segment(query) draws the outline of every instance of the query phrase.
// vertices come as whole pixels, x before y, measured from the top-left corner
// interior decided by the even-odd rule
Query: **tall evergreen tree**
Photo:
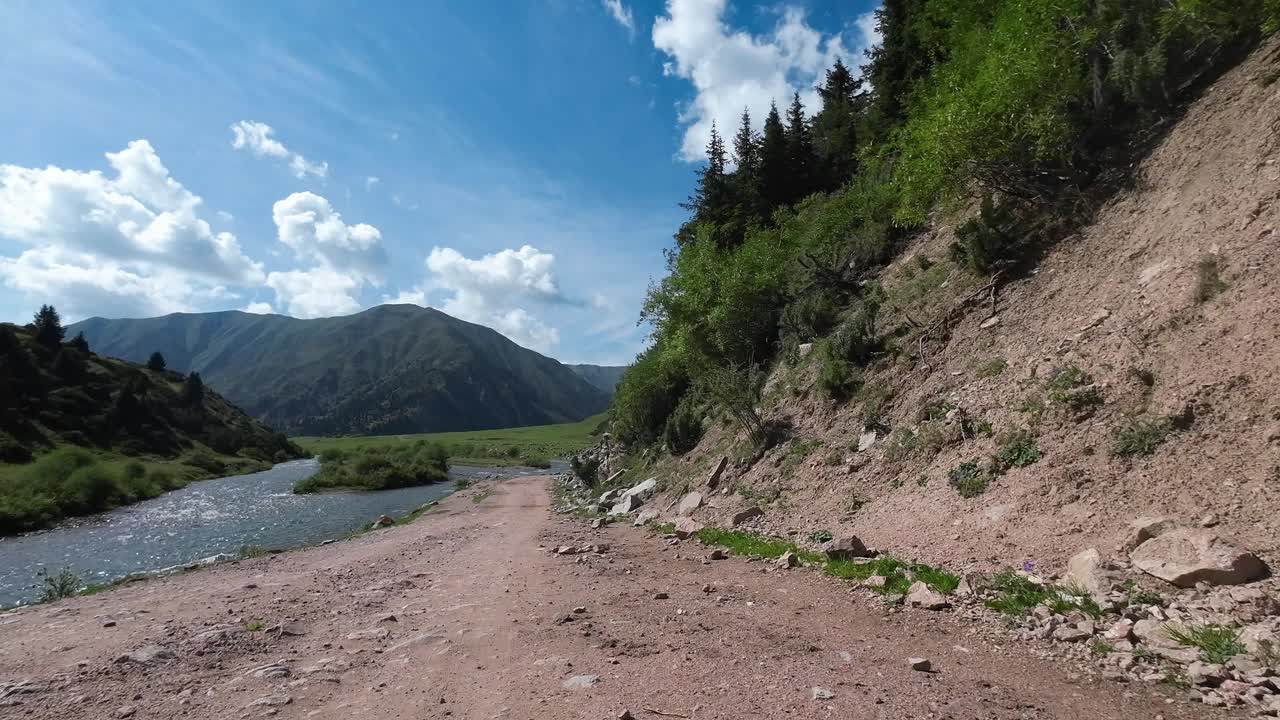
[[[203,382],[198,372],[191,371],[185,379],[182,394],[183,401],[189,405],[199,405],[203,397]]]
[[[772,104],[764,123],[760,147],[760,182],[762,199],[769,210],[787,204],[789,200],[789,168],[786,132],[775,104]]]
[[[693,196],[681,206],[693,213],[693,222],[722,223],[731,209],[731,197],[729,192],[727,171],[728,157],[724,142],[713,120],[710,137],[706,150],[707,158],[706,164],[698,170],[698,184]]]
[[[33,321],[36,339],[39,343],[51,349],[57,349],[61,344],[65,336],[65,330],[62,325],[59,314],[53,306],[45,304],[35,315]]]
[[[863,99],[861,78],[856,78],[842,60],[838,59],[836,63],[826,74],[823,84],[816,88],[823,101],[823,107],[815,116],[813,124],[814,148],[820,160],[818,190],[832,190],[846,182],[857,172],[858,125]]]
[[[743,227],[744,233],[746,224],[764,219],[765,210],[762,206],[761,185],[761,137],[752,127],[749,110],[744,108],[740,127],[734,138],[734,159],[737,167],[732,177],[732,187],[736,202],[736,218]]]
[[[789,184],[788,193],[788,203],[793,203],[809,195],[814,190],[815,160],[811,130],[798,92],[793,95],[793,101],[788,110],[786,133]]]
[[[925,21],[925,8],[927,0],[883,0],[882,6],[875,11],[877,27],[883,42],[868,52],[870,62],[862,69],[874,88],[866,125],[868,139],[874,141],[884,140],[891,130],[903,121],[914,84],[927,73],[935,58],[928,52],[920,32]]]
[[[163,371],[166,367],[166,362],[163,354],[158,351],[151,354],[147,363],[148,369],[155,371]]]
[[[80,332],[71,340],[67,344],[87,355],[90,354],[90,347],[87,340],[82,332]]]

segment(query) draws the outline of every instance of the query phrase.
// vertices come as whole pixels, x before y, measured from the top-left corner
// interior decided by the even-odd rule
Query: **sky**
[[[350,314],[390,301],[415,303],[496,329],[515,342],[568,363],[627,364],[646,344],[646,328],[636,324],[646,288],[664,274],[663,250],[686,215],[677,205],[690,194],[713,121],[731,135],[745,106],[759,125],[772,98],[782,106],[798,91],[811,113],[821,107],[813,87],[837,56],[858,64],[874,38],[873,0],[793,0],[761,5],[723,0],[426,0],[414,3],[306,2],[72,2],[9,0],[0,4],[0,321],[27,322],[42,303],[53,303],[68,322],[90,317],[148,317],[175,312],[234,310],[308,318]]]

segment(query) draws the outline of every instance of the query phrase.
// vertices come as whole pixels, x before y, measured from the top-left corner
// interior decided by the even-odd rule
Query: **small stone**
[[[379,516],[372,524],[374,528],[383,528],[393,526],[395,523],[394,519],[387,515],[384,514]]]
[[[387,638],[390,634],[389,630],[385,628],[370,629],[357,631],[348,634],[345,639],[352,640],[379,640]]]
[[[584,606],[577,606],[572,609],[572,612],[576,614],[583,614],[587,612],[587,608]]]
[[[846,561],[870,556],[870,554],[862,541],[857,536],[849,535],[831,542],[823,549],[829,560]]]
[[[117,623],[113,620],[107,620],[102,623],[102,628],[111,628],[116,627]]]
[[[819,701],[826,701],[834,699],[836,697],[835,693],[828,689],[820,687],[813,687],[811,690],[812,699]]]
[[[735,527],[745,523],[755,518],[763,516],[764,512],[761,508],[753,506],[738,512],[733,515],[731,519],[731,525]]]
[[[658,519],[660,515],[656,509],[646,509],[641,511],[640,511],[633,522],[633,526],[638,527],[644,526]]]
[[[114,716],[121,719],[133,717],[136,713],[136,708],[127,705],[119,707],[115,712]]]
[[[703,494],[696,492],[690,492],[681,500],[677,508],[677,513],[679,516],[686,517],[690,516],[701,507],[704,501]]]
[[[715,589],[713,585],[709,584],[704,584],[702,587],[702,591],[708,594],[713,593]]]
[[[654,600],[664,600],[669,599],[669,595],[667,592],[663,592],[659,591],[661,592],[657,592],[652,596]]]
[[[996,326],[1000,323],[1000,316],[991,316],[985,320],[979,325],[980,329],[988,329],[992,328]]]
[[[928,610],[940,610],[950,607],[950,602],[942,594],[931,589],[923,581],[917,581],[909,588],[906,598],[907,605]]]
[[[788,550],[776,559],[774,564],[778,567],[786,569],[797,567],[800,562],[794,552]]]
[[[274,693],[258,698],[249,704],[248,707],[262,706],[273,707],[277,707],[287,705],[292,702],[292,697],[286,693]]]
[[[1192,686],[1203,687],[1219,687],[1227,678],[1226,670],[1221,664],[1211,664],[1197,661],[1189,664],[1185,671],[1185,677]]]
[[[1074,626],[1062,626],[1053,631],[1052,636],[1055,639],[1064,642],[1082,642],[1092,637],[1092,634],[1084,630]]]
[[[869,588],[883,588],[887,582],[887,577],[880,575],[872,575],[861,582],[861,586]]]
[[[379,623],[394,622],[398,622],[398,617],[394,614],[387,614],[380,617],[377,621]]]
[[[909,667],[913,670],[923,672],[930,672],[932,668],[931,661],[925,658],[916,657],[912,657],[908,659]]]
[[[1103,633],[1104,639],[1111,642],[1127,640],[1130,639],[1133,633],[1133,621],[1126,619],[1122,619],[1114,624]]]
[[[857,452],[864,452],[875,445],[878,435],[876,430],[869,430],[859,435],[857,447]]]
[[[582,689],[594,687],[599,681],[599,677],[595,675],[576,675],[563,682],[563,687],[570,689]]]
[[[606,523],[605,518],[595,518],[591,524],[591,529],[600,529],[605,527]]]
[[[709,560],[724,560],[728,558],[727,553],[723,550],[718,548],[713,550],[709,555]]]
[[[634,720],[634,716],[626,708],[618,713],[617,720]]]
[[[688,517],[680,517],[674,523],[674,533],[676,537],[681,540],[687,539],[703,529],[703,525]]]

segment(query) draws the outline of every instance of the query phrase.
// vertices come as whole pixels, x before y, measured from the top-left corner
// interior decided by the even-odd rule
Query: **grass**
[[[494,494],[495,490],[492,488],[488,488],[472,496],[472,503],[479,504],[489,497]]]
[[[973,498],[985,493],[989,486],[991,479],[990,472],[974,462],[967,462],[959,465],[951,470],[948,474],[949,483],[962,498]]]
[[[441,445],[424,440],[418,440],[411,444],[393,446],[373,445],[359,445],[327,449],[320,455],[321,467],[318,472],[295,483],[292,491],[297,494],[342,490],[382,490],[424,485],[449,480],[447,450]]]
[[[1166,440],[1170,430],[1168,420],[1137,417],[1130,417],[1121,425],[1113,430],[1111,441],[1111,452],[1113,456],[1122,457],[1149,456],[1155,453],[1159,446]]]
[[[317,437],[296,438],[296,442],[308,451],[318,455],[333,449],[388,447],[411,445],[423,440],[445,446],[453,464],[506,466],[523,465],[538,467],[549,467],[549,458],[567,457],[595,443],[597,439],[592,434],[606,417],[603,413],[578,422],[480,431],[374,436],[357,436],[333,438]]]
[[[788,541],[776,538],[772,538],[744,531],[709,527],[698,531],[695,536],[697,540],[705,545],[714,545],[724,547],[736,554],[744,556],[756,556],[768,558],[776,558],[788,552],[793,552],[801,560],[808,563],[821,563],[824,557],[819,553],[803,549]]]
[[[1017,431],[1004,436],[1000,439],[1001,445],[994,458],[994,465],[1001,469],[1026,467],[1035,463],[1041,458],[1042,454],[1033,436],[1025,431]]]
[[[1110,644],[1100,640],[1095,640],[1089,644],[1088,648],[1092,654],[1099,656],[1105,656],[1115,651],[1115,647]]]
[[[675,529],[674,523],[668,522],[656,522],[658,523],[653,523],[649,526],[657,535],[668,535],[674,533]]]
[[[39,597],[39,602],[49,602],[68,597],[78,594],[81,586],[81,581],[78,575],[69,567],[64,567],[58,574],[50,574],[47,569],[41,568],[37,573],[37,578],[40,582],[41,590]]]
[[[244,624],[243,628],[247,631],[252,632],[257,632],[262,631],[265,627],[265,623],[260,620],[252,620]]]
[[[848,560],[831,560],[826,563],[825,573],[830,576],[848,580],[865,580],[873,576],[882,576],[887,580],[882,587],[871,588],[875,591],[884,594],[905,594],[916,580],[923,582],[932,589],[943,594],[951,594],[958,587],[960,580],[958,576],[922,563],[912,563],[903,561],[888,555],[882,555],[866,561]]]
[[[1093,378],[1077,365],[1067,365],[1054,371],[1044,385],[1049,402],[1055,406],[1064,407],[1077,414],[1084,414],[1094,408],[1103,404],[1103,398],[1093,383]]]
[[[1002,358],[997,357],[979,365],[976,371],[977,377],[982,378],[990,378],[999,376],[1007,369],[1008,363]]]
[[[1230,658],[1246,652],[1246,648],[1240,641],[1241,631],[1216,624],[1202,624],[1182,628],[1175,626],[1166,626],[1164,629],[1167,636],[1184,647],[1197,649],[1205,662],[1219,664],[1227,662]]]
[[[1198,261],[1196,275],[1197,279],[1194,297],[1196,303],[1201,304],[1209,301],[1224,291],[1227,287],[1226,282],[1221,278],[1222,262],[1219,256],[1210,254],[1204,256]]]
[[[999,596],[988,601],[986,606],[1009,615],[1018,616],[1029,614],[1036,606],[1045,605],[1057,613],[1065,615],[1073,611],[1081,611],[1095,618],[1101,618],[1102,610],[1086,591],[1079,588],[1036,583],[1010,569],[1006,569],[992,577],[991,586]]]
[[[257,545],[247,544],[241,546],[238,551],[237,555],[239,559],[251,559],[265,556],[271,553],[270,549]]]

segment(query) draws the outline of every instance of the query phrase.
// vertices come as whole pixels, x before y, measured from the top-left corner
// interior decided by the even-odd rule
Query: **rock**
[[[1200,581],[1212,585],[1233,585],[1245,583],[1265,575],[1267,568],[1256,555],[1227,541],[1214,531],[1207,529],[1180,528],[1166,532],[1142,543],[1130,555],[1133,564],[1140,570],[1177,586],[1186,588],[1193,587]]]
[[[874,429],[860,434],[859,437],[857,447],[857,452],[864,452],[874,446],[877,440],[877,433]]]
[[[734,514],[731,518],[731,526],[736,527],[753,519],[765,515],[764,511],[758,507],[750,507]]]
[[[611,489],[601,494],[598,500],[598,504],[605,505],[614,503],[622,493],[622,490],[618,489]]]
[[[606,543],[596,543],[587,547],[593,554],[607,554],[610,550],[610,546]]]
[[[136,708],[127,705],[117,708],[113,717],[121,719],[133,717],[136,713]]]
[[[158,660],[166,660],[176,658],[175,652],[154,644],[149,644],[124,654],[116,658],[115,663],[124,663],[129,662],[142,665],[147,665],[153,663]]]
[[[728,558],[728,554],[722,549],[718,548],[713,550],[708,556],[710,560],[724,560]]]
[[[913,670],[923,672],[931,672],[931,661],[925,658],[916,657],[912,657],[908,659],[909,667]]]
[[[680,517],[674,523],[674,533],[678,539],[684,540],[692,536],[702,529],[703,525],[687,517]]]
[[[657,477],[651,477],[625,491],[621,497],[634,497],[643,502],[647,500],[655,494],[657,489]]]
[[[618,713],[617,720],[634,720],[634,716],[626,708]]]
[[[1169,636],[1169,623],[1151,619],[1144,619],[1134,623],[1133,634],[1147,649],[1163,658],[1184,664],[1196,661],[1199,657],[1199,653],[1196,649],[1183,647]]]
[[[883,588],[887,582],[887,577],[880,575],[872,575],[861,582],[861,586],[869,588]]]
[[[557,555],[570,555],[578,553],[578,548],[574,546],[564,546],[558,546],[552,552]]]
[[[394,614],[386,614],[378,618],[377,623],[398,622],[398,617]]]
[[[595,518],[591,524],[591,529],[601,529],[607,525],[607,518]]]
[[[682,516],[689,516],[702,506],[704,499],[702,494],[698,492],[690,492],[681,500],[677,508],[677,515]]]
[[[1114,583],[1108,573],[1108,566],[1096,548],[1089,548],[1074,555],[1068,562],[1066,577],[1068,584],[1073,584],[1087,591],[1091,596],[1098,597],[1102,596],[1112,589]]]
[[[102,623],[102,628],[109,628],[116,627],[117,623],[113,620],[107,620]]]
[[[662,591],[654,593],[653,598],[655,600],[665,600],[669,598],[669,593]]]
[[[636,511],[641,507],[642,501],[635,495],[624,495],[619,500],[609,511],[609,515],[616,515],[627,514]]]
[[[707,483],[707,487],[713,490],[718,486],[721,476],[726,468],[728,463],[728,456],[722,456],[709,477]]]
[[[390,636],[390,631],[386,628],[376,628],[357,631],[347,634],[346,639],[355,641],[360,640],[380,640],[385,639]]]
[[[1108,630],[1103,633],[1103,638],[1110,642],[1115,642],[1129,640],[1133,635],[1133,631],[1134,623],[1130,620],[1126,619],[1122,619],[1111,626]]]
[[[658,519],[660,515],[656,509],[644,509],[638,514],[633,522],[633,526],[638,527],[644,526]]]
[[[1256,654],[1265,652],[1269,649],[1280,648],[1280,638],[1277,638],[1272,629],[1265,625],[1248,625],[1241,631],[1240,640],[1248,652]]]
[[[577,606],[572,609],[572,613],[577,614],[583,614],[587,612],[587,608],[584,606]]]
[[[282,679],[290,676],[290,670],[285,666],[277,663],[273,663],[253,669],[244,674],[263,679]]]
[[[820,687],[813,687],[811,690],[812,700],[825,701],[834,699],[836,696],[834,692],[828,689]]]
[[[813,343],[802,343],[797,346],[798,356],[802,359],[808,356],[813,351]]]
[[[830,560],[851,560],[857,558],[869,557],[871,555],[861,540],[857,536],[849,535],[828,543],[824,549],[826,557]]]
[[[923,581],[917,581],[910,586],[906,598],[905,603],[912,607],[917,607],[928,610],[940,610],[950,607],[950,603],[944,595],[931,589]]]
[[[375,528],[383,528],[393,526],[395,523],[394,519],[387,515],[384,514],[379,516],[371,525]]]
[[[274,693],[258,698],[250,703],[247,707],[263,706],[270,707],[277,707],[287,705],[292,702],[292,697],[286,693],[279,692]]]
[[[305,629],[300,623],[282,623],[268,627],[265,632],[270,633],[275,633],[281,636],[300,636],[305,635]]]
[[[775,565],[781,568],[787,569],[795,567],[800,563],[794,552],[788,550],[785,552],[775,560]]]
[[[1000,316],[991,316],[978,325],[980,329],[988,329],[992,328],[996,326],[1000,323]]]
[[[1189,664],[1185,671],[1185,678],[1192,686],[1217,687],[1228,677],[1225,668],[1218,664],[1211,664],[1197,661]]]
[[[1107,308],[1100,308],[1091,315],[1086,324],[1080,327],[1081,332],[1086,331],[1095,327],[1103,322],[1110,317],[1111,313]]]
[[[582,689],[594,687],[599,681],[599,677],[595,675],[576,675],[563,682],[563,687],[570,689]]]
[[[1140,517],[1130,523],[1127,535],[1120,545],[1120,552],[1128,554],[1145,542],[1177,527],[1177,523],[1173,519],[1164,517]]]
[[[1052,637],[1056,640],[1064,642],[1082,642],[1091,638],[1093,633],[1076,626],[1062,626],[1052,632]]]

